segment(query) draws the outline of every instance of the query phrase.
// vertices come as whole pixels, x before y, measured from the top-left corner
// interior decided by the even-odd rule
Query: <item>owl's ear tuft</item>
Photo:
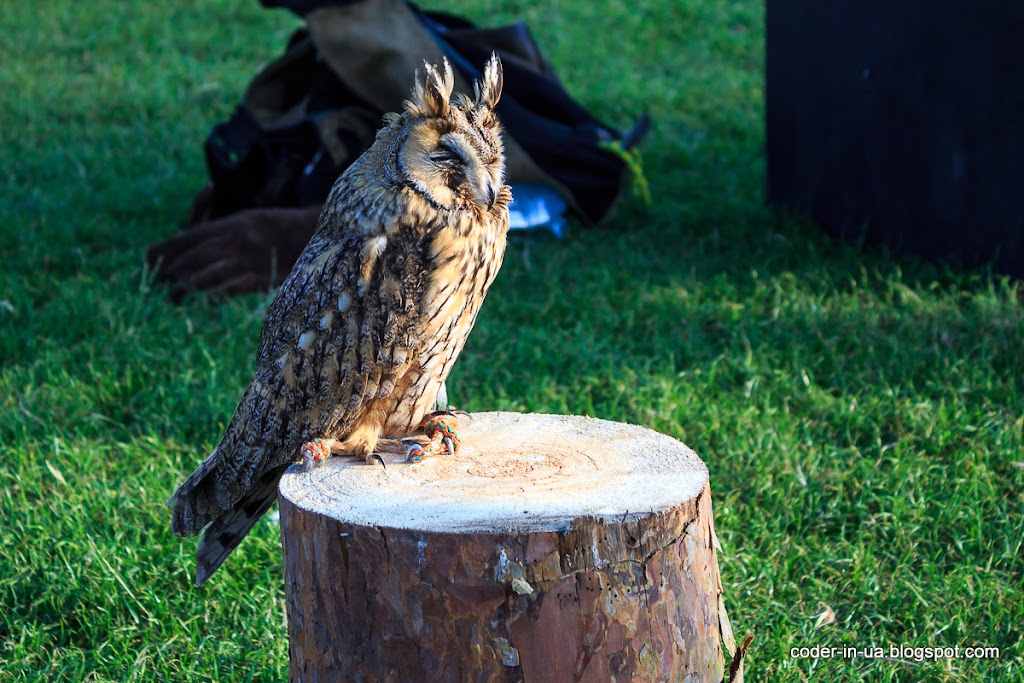
[[[415,84],[411,94],[411,99],[404,103],[406,110],[414,115],[444,117],[450,114],[450,99],[454,86],[454,77],[452,69],[447,59],[443,58],[441,70],[426,62],[422,71],[418,69],[416,73]]]
[[[474,84],[477,107],[493,110],[499,101],[503,85],[503,75],[501,62],[496,53],[492,52],[492,56],[488,61],[484,69],[483,82],[478,81]]]

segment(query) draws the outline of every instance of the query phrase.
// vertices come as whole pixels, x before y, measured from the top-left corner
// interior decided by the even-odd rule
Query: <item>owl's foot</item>
[[[307,469],[321,464],[334,452],[343,452],[335,448],[337,443],[334,439],[325,439],[317,438],[303,444],[300,449],[300,461]],[[382,466],[386,467],[385,461],[379,453],[373,452],[366,455],[367,462],[374,460],[378,461]]]
[[[365,455],[365,460],[369,463],[374,460],[378,462],[386,469],[386,462],[391,461],[392,463],[403,462],[412,440],[406,439],[381,438],[377,441],[375,450]],[[397,455],[400,459],[395,459]]]
[[[300,449],[300,462],[308,469],[324,462],[331,454],[331,450],[334,443],[334,439],[323,439],[317,438],[303,444]]]
[[[458,451],[461,442],[457,430],[457,413],[467,414],[463,411],[457,411],[450,406],[447,411],[438,411],[427,417],[419,428],[428,436],[429,442],[424,446],[417,443],[410,446],[406,454],[406,462],[420,462],[425,458],[432,457],[443,451],[447,451],[449,455],[453,455]]]

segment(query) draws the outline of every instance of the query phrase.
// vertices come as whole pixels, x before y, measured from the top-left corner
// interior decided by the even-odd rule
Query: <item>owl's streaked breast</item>
[[[388,435],[405,435],[412,431],[431,409],[440,387],[446,380],[472,329],[487,291],[499,270],[504,254],[507,222],[499,220],[479,221],[467,216],[451,225],[438,230],[429,244],[429,252],[427,286],[421,298],[415,332],[420,339],[417,349],[409,354],[409,363],[403,368],[395,368],[394,386],[397,390],[392,394],[384,431]]]

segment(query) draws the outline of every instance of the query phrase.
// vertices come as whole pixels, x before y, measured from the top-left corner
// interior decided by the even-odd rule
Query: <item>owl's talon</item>
[[[450,437],[446,437],[443,439],[443,443],[449,455],[454,456],[456,452],[455,446],[453,441]]]
[[[408,449],[406,455],[405,462],[421,462],[424,456],[424,448],[418,444],[412,444]]]
[[[382,456],[378,453],[372,453],[370,456],[371,459],[377,460],[381,464],[384,469],[386,469],[386,464]]]

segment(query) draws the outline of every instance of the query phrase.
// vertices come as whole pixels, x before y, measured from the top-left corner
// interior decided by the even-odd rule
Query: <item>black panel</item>
[[[766,125],[769,201],[810,215],[831,233],[885,244],[963,265],[975,265],[995,257],[997,269],[1024,277],[1024,3],[1017,2],[930,0],[767,0]]]

